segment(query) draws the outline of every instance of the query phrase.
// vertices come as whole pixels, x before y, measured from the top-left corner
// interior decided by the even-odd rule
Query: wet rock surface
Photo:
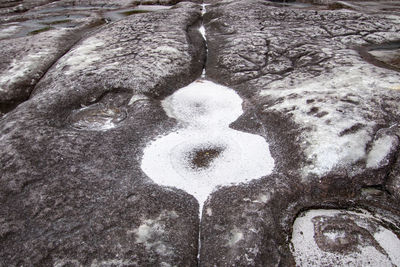
[[[397,2],[304,1],[300,3],[282,3],[257,0],[247,1],[208,1],[203,18],[199,1],[175,4],[180,1],[93,1],[89,0],[31,1],[8,0],[0,4],[0,133],[0,266],[321,266],[340,265],[361,266],[400,266],[400,208],[399,112],[400,88],[399,57],[400,19]],[[256,156],[249,164],[243,164],[258,153],[269,154],[261,164]],[[208,185],[206,194],[198,194],[198,184]],[[263,172],[255,167],[267,164],[273,171]],[[189,85],[197,87],[186,94],[179,90]],[[205,42],[198,29],[203,21],[205,28]],[[174,172],[184,174],[174,185]],[[252,166],[257,175],[246,172],[246,166]],[[156,150],[160,142],[171,149]],[[245,139],[251,137],[259,141],[251,145]],[[155,156],[144,155],[149,148]]]

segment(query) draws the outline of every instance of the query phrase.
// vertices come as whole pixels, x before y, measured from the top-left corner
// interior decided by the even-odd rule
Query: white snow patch
[[[183,88],[182,88],[166,99],[161,104],[169,117],[176,118],[178,121],[186,123],[187,128],[203,128],[211,131],[216,129],[218,131],[221,129],[229,128],[229,124],[235,121],[243,112],[241,105],[243,100],[233,90],[206,80],[199,80]]]
[[[270,174],[274,166],[274,161],[269,152],[269,147],[263,137],[230,129],[229,124],[237,119],[243,112],[241,106],[242,101],[234,90],[209,81],[199,80],[179,90],[164,100],[162,105],[168,115],[182,123],[185,127],[179,130],[158,138],[145,148],[141,168],[147,175],[157,183],[166,186],[170,186],[182,189],[196,197],[200,205],[200,215],[204,201],[217,186],[236,184],[249,181]],[[219,152],[206,168],[197,168],[193,163],[196,152],[204,149],[217,149]]]
[[[324,210],[309,210],[300,217],[296,218],[293,227],[292,239],[293,249],[293,253],[297,266],[301,266],[305,267],[312,266],[392,266],[392,263],[400,267],[400,241],[394,233],[380,225],[377,219],[366,211],[361,212],[356,212],[340,210]],[[379,251],[374,247],[370,245],[357,244],[357,251],[342,254],[338,252],[335,253],[322,250],[317,244],[315,240],[315,235],[313,218],[320,216],[332,217],[343,213],[349,215],[358,226],[365,228],[365,222],[362,221],[366,219],[377,225],[379,230],[375,234],[371,233],[379,244],[385,251],[387,255]],[[345,235],[342,229],[338,229],[337,233],[332,231],[324,234],[333,241]]]
[[[388,155],[391,151],[393,147],[397,142],[397,139],[393,136],[383,136],[375,141],[371,150],[368,154],[367,161],[367,165],[366,163],[367,168],[377,168],[388,163],[383,161],[388,157]]]

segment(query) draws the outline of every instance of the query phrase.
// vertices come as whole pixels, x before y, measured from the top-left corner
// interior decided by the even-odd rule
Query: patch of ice
[[[269,152],[269,147],[263,137],[230,129],[229,124],[237,119],[243,112],[241,106],[242,101],[234,90],[214,83],[210,81],[200,80],[182,88],[163,101],[162,105],[168,116],[176,119],[186,127],[161,137],[150,143],[145,149],[141,169],[153,180],[160,185],[171,186],[182,189],[196,197],[200,205],[200,215],[204,201],[212,191],[218,186],[242,183],[270,174],[274,166],[274,161]]]
[[[374,142],[371,151],[368,153],[366,166],[368,167],[366,168],[377,168],[385,164],[387,164],[384,159],[388,160],[387,157],[388,155],[391,151],[393,147],[397,142],[397,139],[393,136],[383,136]]]
[[[393,266],[392,264],[399,266],[400,255],[398,253],[400,250],[400,240],[394,233],[379,224],[379,220],[367,212],[354,212],[342,210],[319,210],[310,210],[294,220],[292,237],[291,241],[293,245],[293,253],[297,266],[301,266],[305,267],[312,266]],[[360,227],[366,229],[366,225],[364,221],[367,220],[378,228],[377,232],[371,233],[379,245],[386,253],[379,250],[368,242],[364,244],[347,244],[350,245],[356,245],[357,250],[345,253],[327,251],[320,248],[315,239],[315,228],[313,219],[323,216],[323,220],[328,217],[333,217],[344,214]],[[334,243],[341,243],[339,239],[345,235],[342,229],[338,229],[338,232],[323,233]],[[353,242],[363,241],[363,238],[360,239],[349,239]]]

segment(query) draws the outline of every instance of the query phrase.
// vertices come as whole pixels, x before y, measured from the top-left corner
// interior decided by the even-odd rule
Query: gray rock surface
[[[0,55],[3,59],[0,63],[0,71],[1,75],[0,84],[0,115],[11,110],[17,105],[29,98],[31,92],[38,81],[54,63],[85,35],[90,35],[90,31],[94,30],[102,24],[122,19],[129,15],[161,9],[161,7],[155,8],[140,6],[141,1],[80,1],[65,0],[61,1],[15,1],[8,4],[4,3],[4,8],[0,9]],[[161,3],[167,5],[174,4],[178,1],[166,2]]]
[[[262,1],[224,1],[208,7],[204,18],[209,52],[206,68],[207,77],[217,82],[232,87],[245,99],[245,115],[230,126],[236,129],[263,135],[269,143],[272,155],[276,161],[275,174],[246,185],[220,189],[209,198],[204,208],[201,229],[201,266],[230,266],[234,265],[269,266],[309,265],[291,257],[295,252],[288,242],[291,238],[293,222],[300,212],[311,208],[352,209],[364,207],[388,217],[393,216],[395,224],[392,229],[399,236],[399,217],[398,202],[398,173],[392,170],[396,164],[399,142],[398,83],[400,76],[397,68],[383,68],[382,64],[373,65],[373,61],[367,62],[360,51],[372,44],[380,50],[388,44],[395,44],[399,38],[400,30],[398,17],[381,14],[368,14],[357,11],[339,10],[275,4]],[[353,241],[362,247],[368,245],[363,238]],[[340,257],[347,252],[337,252],[336,256]],[[317,260],[314,266],[324,264]],[[391,259],[392,264],[397,264],[396,259]],[[356,257],[362,258],[361,251]],[[367,53],[374,54],[369,48]]]
[[[0,192],[0,266],[327,266],[348,263],[357,266],[375,266],[377,261],[388,266],[400,266],[400,198],[399,121],[400,79],[399,54],[400,22],[395,3],[325,1],[317,4],[258,1],[206,1],[206,14],[201,18],[200,1],[180,3],[167,9],[153,5],[154,13],[138,4],[170,5],[180,1],[111,1],[105,0],[9,1],[0,4],[0,80]],[[250,133],[267,141],[274,166],[272,174],[241,184],[216,188],[205,203],[199,219],[199,204],[191,194],[174,187],[160,186],[143,172],[141,165],[145,148],[154,141],[194,126],[169,114],[161,100],[201,77],[205,65],[205,78],[234,89],[242,100],[243,114],[226,129]],[[211,147],[198,153],[206,163],[201,169],[211,168],[215,157],[220,159],[226,146],[215,152]],[[186,97],[190,98],[191,110],[201,110],[202,106],[189,92],[180,102],[184,113]],[[206,43],[198,30],[203,21],[205,28]],[[194,131],[207,137],[209,128]],[[209,109],[220,100],[205,107]]]
[[[193,197],[182,191],[172,188],[163,188],[155,184],[140,171],[140,159],[145,143],[175,125],[161,110],[158,98],[190,82],[202,72],[204,50],[200,34],[192,29],[199,19],[200,9],[196,5],[185,3],[170,10],[133,16],[102,27],[83,40],[57,61],[36,86],[31,98],[6,115],[1,120],[1,160],[0,199],[1,203],[0,266],[192,266],[196,265],[199,217],[198,205]]]
[[[63,28],[58,28],[50,29],[50,26],[43,25],[42,28],[37,29],[37,25],[30,25],[31,27],[23,23],[13,22],[9,22],[1,25],[3,37],[0,41],[0,55],[3,59],[0,65],[1,74],[0,85],[0,112],[4,113],[15,107],[18,104],[28,99],[35,85],[51,66],[81,38],[84,33],[88,31],[101,22],[100,18],[95,16],[77,20],[76,25],[73,29]],[[27,31],[31,31],[25,37]]]

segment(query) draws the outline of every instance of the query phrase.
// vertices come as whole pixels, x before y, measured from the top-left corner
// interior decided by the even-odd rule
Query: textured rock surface
[[[354,265],[374,266],[377,259],[386,266],[399,265],[400,213],[399,107],[400,93],[399,55],[400,21],[396,3],[319,1],[317,5],[306,3],[277,3],[258,0],[246,1],[209,1],[202,19],[200,6],[193,3],[181,3],[168,9],[150,13],[138,4],[174,4],[179,1],[115,1],[101,0],[19,1],[7,0],[0,4],[0,105],[0,124],[0,266],[311,266],[338,265],[345,261]],[[200,223],[198,203],[186,186],[172,187],[159,185],[141,169],[144,154],[148,145],[171,135],[183,135],[189,143],[197,141],[208,144],[207,137],[216,135],[207,116],[198,128],[196,118],[225,105],[221,98],[208,105],[211,87],[204,91],[207,96],[205,104],[191,92],[188,107],[184,101],[166,109],[164,99],[201,76],[205,64],[205,78],[234,89],[240,96],[234,94],[244,113],[228,126],[228,121],[223,126],[224,131],[264,138],[273,163],[272,174],[239,185],[217,187],[205,203]],[[194,158],[181,161],[195,163],[202,171],[223,160],[223,148],[218,147],[189,151],[193,146],[183,151]],[[166,151],[166,162],[175,168],[174,156]],[[206,44],[198,31],[202,20],[205,27]],[[234,159],[243,157],[242,149],[233,150]],[[168,177],[159,177],[167,186],[172,184]],[[168,113],[175,107],[173,114],[184,114],[185,120]],[[218,143],[231,141],[219,136]],[[239,177],[242,182],[255,177]]]
[[[102,24],[121,19],[129,15],[147,12],[162,8],[157,6],[140,6],[141,1],[80,1],[65,0],[61,1],[14,1],[4,5],[0,10],[0,55],[3,60],[0,63],[0,115],[9,111],[22,102],[29,98],[31,92],[38,81],[54,63],[85,35],[89,35],[97,27]],[[167,5],[174,4],[178,1],[165,1],[161,4]]]
[[[204,48],[200,34],[192,29],[199,19],[200,9],[196,5],[185,3],[171,10],[134,16],[105,26],[83,40],[57,62],[41,80],[31,98],[3,117],[1,121],[1,136],[0,225],[0,266],[133,266],[192,266],[196,264],[198,232],[198,205],[193,197],[175,188],[166,189],[156,185],[140,171],[140,159],[144,145],[152,138],[174,126],[164,113],[156,97],[172,92],[200,75],[203,64],[202,52]]]
[[[346,208],[366,207],[386,216],[394,216],[394,233],[399,236],[399,223],[398,197],[398,172],[393,169],[398,152],[399,138],[398,88],[400,77],[397,68],[384,68],[374,60],[366,61],[365,53],[374,54],[369,46],[383,47],[387,44],[395,44],[400,37],[399,16],[344,10],[331,11],[329,7],[317,6],[282,5],[260,1],[226,1],[206,7],[205,23],[209,53],[206,69],[206,77],[237,90],[245,100],[245,114],[231,126],[237,129],[263,135],[270,145],[271,153],[276,163],[275,174],[241,187],[224,188],[214,193],[204,207],[201,229],[201,264],[205,266],[226,266],[239,265],[268,266],[304,264],[293,258],[289,243],[293,223],[299,212],[315,207]],[[346,252],[336,252],[339,257]],[[361,251],[357,256],[362,261]],[[358,245],[365,246],[365,240]]]

